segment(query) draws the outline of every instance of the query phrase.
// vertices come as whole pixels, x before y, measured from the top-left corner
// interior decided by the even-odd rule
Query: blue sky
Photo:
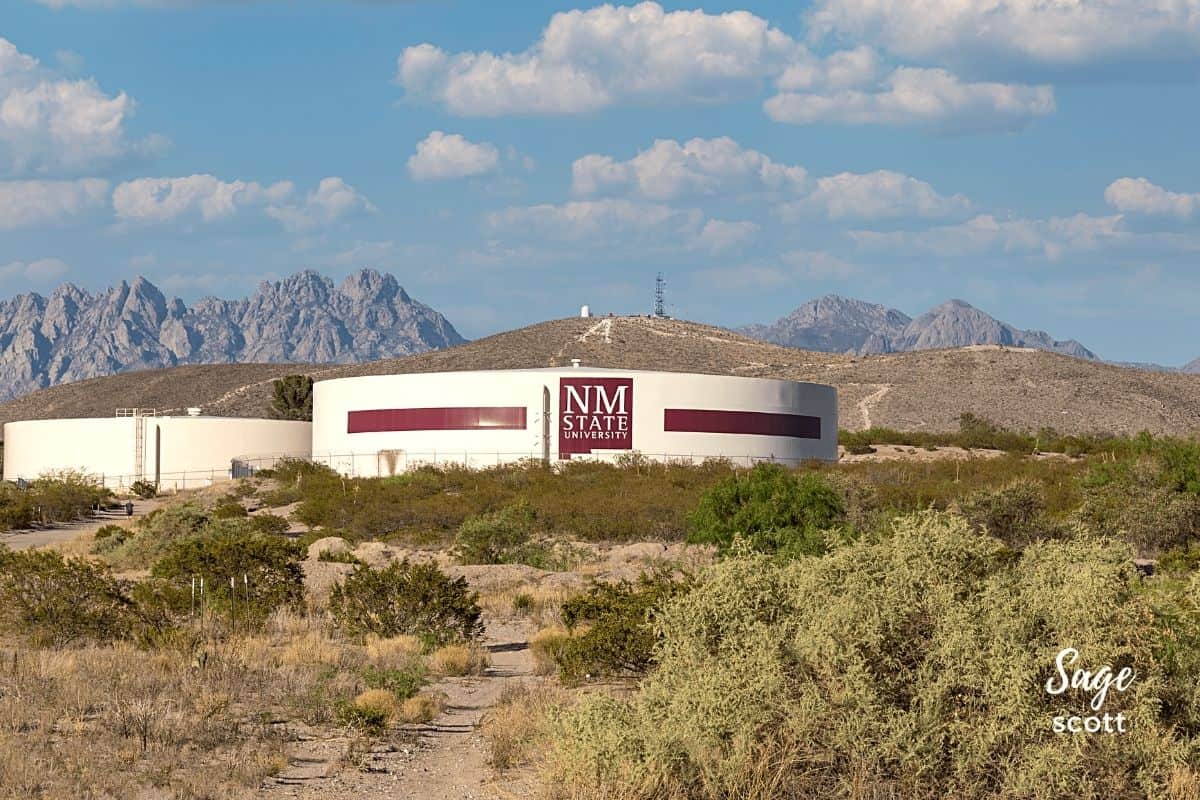
[[[575,312],[580,304],[618,313],[648,311],[654,273],[666,272],[672,313],[724,326],[772,320],[812,297],[833,291],[918,313],[950,297],[961,297],[1011,323],[1079,339],[1105,358],[1178,364],[1200,355],[1200,164],[1195,143],[1200,115],[1200,0],[1082,0],[1076,4],[988,0],[918,5],[900,0],[610,5],[543,3],[231,0],[6,0],[0,15],[0,295],[49,290],[65,279],[94,290],[139,273],[183,299],[243,296],[261,281],[309,267],[337,277],[364,266],[394,272],[412,295],[436,307],[471,337]]]

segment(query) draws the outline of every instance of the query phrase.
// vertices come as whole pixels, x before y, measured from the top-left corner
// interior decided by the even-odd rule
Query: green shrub
[[[172,542],[161,559],[153,565],[151,576],[168,580],[181,589],[190,587],[193,577],[205,578],[205,607],[224,613],[236,613],[239,620],[252,624],[261,622],[275,609],[286,606],[298,607],[303,601],[303,574],[299,562],[303,555],[297,546],[283,539],[234,529],[217,528]]]
[[[94,535],[95,541],[112,537],[123,541],[128,533],[127,529],[119,525],[113,524],[106,524],[97,529]]]
[[[972,530],[960,516],[928,512],[897,520],[890,537],[843,546],[822,557],[782,561],[741,550],[706,571],[692,590],[668,600],[657,616],[657,666],[630,698],[591,694],[565,715],[549,760],[549,779],[563,795],[575,798],[744,798],[807,797],[1008,800],[1193,797],[1200,788],[1200,700],[1194,687],[1200,621],[1195,614],[1196,582],[1181,599],[1143,591],[1123,544],[1085,538],[1037,542],[1018,553]],[[1130,725],[1124,735],[1054,735],[1051,722],[1060,714],[1092,714],[1082,690],[1052,697],[1044,688],[1060,649],[1076,647],[1086,668],[1131,666],[1137,676],[1127,692],[1110,692],[1102,713],[1124,713]]]
[[[352,701],[343,700],[338,703],[335,710],[335,715],[338,723],[349,728],[360,731],[369,736],[378,736],[386,730],[391,720],[391,715],[387,709],[381,706],[369,704],[359,704]]]
[[[130,637],[138,620],[128,582],[115,579],[105,567],[83,559],[66,559],[55,551],[26,550],[14,552],[0,547],[0,624],[5,630],[29,636],[43,644],[61,645],[76,640],[85,639],[103,642]]]
[[[321,562],[334,563],[339,563],[355,565],[365,565],[364,561],[356,556],[351,551],[340,551],[324,550],[319,553],[317,560]]]
[[[1161,463],[1153,457],[1145,457],[1138,460],[1095,465],[1083,483],[1084,491],[1083,502],[1074,517],[1089,530],[1129,542],[1140,554],[1151,557],[1169,549],[1183,547],[1200,537],[1200,495],[1177,490],[1176,477],[1168,474]]]
[[[644,674],[654,663],[654,649],[657,639],[654,628],[654,613],[664,600],[686,590],[686,582],[673,581],[669,575],[659,573],[654,575],[642,574],[637,582],[595,583],[584,593],[565,602],[561,610],[563,621],[571,635],[556,654],[560,675],[564,680],[571,681],[604,676]]]
[[[999,489],[978,491],[968,496],[960,502],[960,510],[973,527],[1003,541],[1010,547],[1021,548],[1035,541],[1063,536],[1066,532],[1063,526],[1048,517],[1044,489],[1039,483],[1027,480],[1020,480]]]
[[[280,536],[286,533],[291,529],[291,525],[287,519],[278,515],[267,513],[261,513],[253,516],[249,519],[252,529],[256,532],[266,535]]]
[[[460,526],[455,542],[455,555],[460,564],[493,564],[514,563],[513,558],[519,551],[530,543],[533,515],[527,504],[516,504],[495,512],[469,517]]]
[[[430,646],[440,646],[452,642],[477,638],[484,631],[476,594],[470,592],[464,578],[451,579],[433,563],[413,563],[406,561],[393,563],[382,569],[360,567],[333,588],[329,602],[329,610],[336,624],[354,637],[372,634],[385,638],[404,634],[416,636]]]
[[[163,555],[173,542],[199,534],[211,523],[210,517],[194,501],[182,504],[169,506],[155,510],[135,522],[132,536],[128,536],[120,546],[106,553],[105,557],[111,564],[130,569],[148,568]]]
[[[226,498],[214,506],[210,513],[213,518],[222,519],[243,518],[248,516],[247,510],[241,503],[232,499]]]
[[[99,484],[92,478],[78,471],[65,470],[49,473],[31,482],[26,492],[28,504],[37,510],[34,521],[44,524],[74,520],[87,515],[95,508],[109,501],[112,496],[111,491]]]
[[[158,487],[152,482],[144,480],[139,480],[134,482],[130,486],[130,491],[136,496],[142,499],[150,499],[158,496]]]
[[[403,701],[415,695],[427,683],[422,670],[414,669],[405,669],[383,668],[370,665],[363,672],[364,683],[371,689],[384,689],[392,692],[399,701]]]
[[[722,553],[727,552],[736,537],[742,537],[757,551],[788,556],[818,554],[825,550],[825,531],[842,523],[845,518],[844,504],[838,492],[816,471],[799,475],[779,465],[762,463],[745,474],[735,474],[721,481],[705,492],[689,520],[691,527],[688,542],[699,544],[716,544]]]
[[[863,455],[872,454],[877,452],[876,448],[867,443],[853,443],[845,445],[846,453],[853,455]]]

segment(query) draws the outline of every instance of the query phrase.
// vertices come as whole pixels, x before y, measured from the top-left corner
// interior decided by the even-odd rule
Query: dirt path
[[[380,747],[360,760],[360,770],[339,765],[349,743],[346,738],[318,739],[296,742],[291,751],[291,766],[261,790],[263,798],[298,798],[305,800],[388,800],[508,800],[517,795],[493,783],[485,743],[478,727],[486,712],[497,703],[504,688],[510,682],[529,680],[534,666],[527,642],[528,632],[508,623],[492,623],[485,641],[491,655],[492,665],[482,677],[445,680],[428,688],[447,694],[446,710],[428,726],[415,726],[410,729],[416,736],[414,743]]]
[[[888,384],[862,399],[857,405],[858,409],[862,416],[862,430],[866,430],[872,427],[870,412],[872,407],[891,391],[892,386]]]
[[[0,533],[0,544],[6,545],[13,550],[42,547],[72,540],[83,535],[93,533],[100,528],[109,524],[124,525],[132,520],[124,511],[101,511],[95,516],[88,519],[46,528],[14,530]],[[158,498],[149,500],[134,500],[133,518],[141,517],[169,502],[170,498]]]

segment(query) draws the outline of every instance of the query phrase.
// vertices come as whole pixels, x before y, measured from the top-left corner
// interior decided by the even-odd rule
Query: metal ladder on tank
[[[129,408],[120,408],[116,410],[116,417],[131,417],[134,422],[134,472],[133,481],[141,481],[145,479],[145,427],[143,417],[156,417],[157,413],[155,409]]]

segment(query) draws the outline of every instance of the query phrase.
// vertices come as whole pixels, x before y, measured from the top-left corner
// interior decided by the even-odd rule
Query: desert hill
[[[873,425],[920,430],[953,430],[961,413],[967,410],[1019,431],[1051,426],[1064,433],[1106,431],[1189,435],[1200,431],[1200,376],[1129,369],[1033,349],[985,346],[861,356],[812,352],[770,344],[723,329],[683,321],[635,317],[552,320],[443,350],[361,364],[310,366],[270,364],[195,366],[121,374],[42,390],[0,406],[0,421],[58,416],[108,416],[119,406],[148,406],[172,412],[199,405],[208,413],[235,416],[261,416],[268,403],[273,378],[300,370],[320,379],[372,374],[566,365],[579,357],[585,366],[654,369],[810,380],[837,386],[842,427],[859,429]]]

